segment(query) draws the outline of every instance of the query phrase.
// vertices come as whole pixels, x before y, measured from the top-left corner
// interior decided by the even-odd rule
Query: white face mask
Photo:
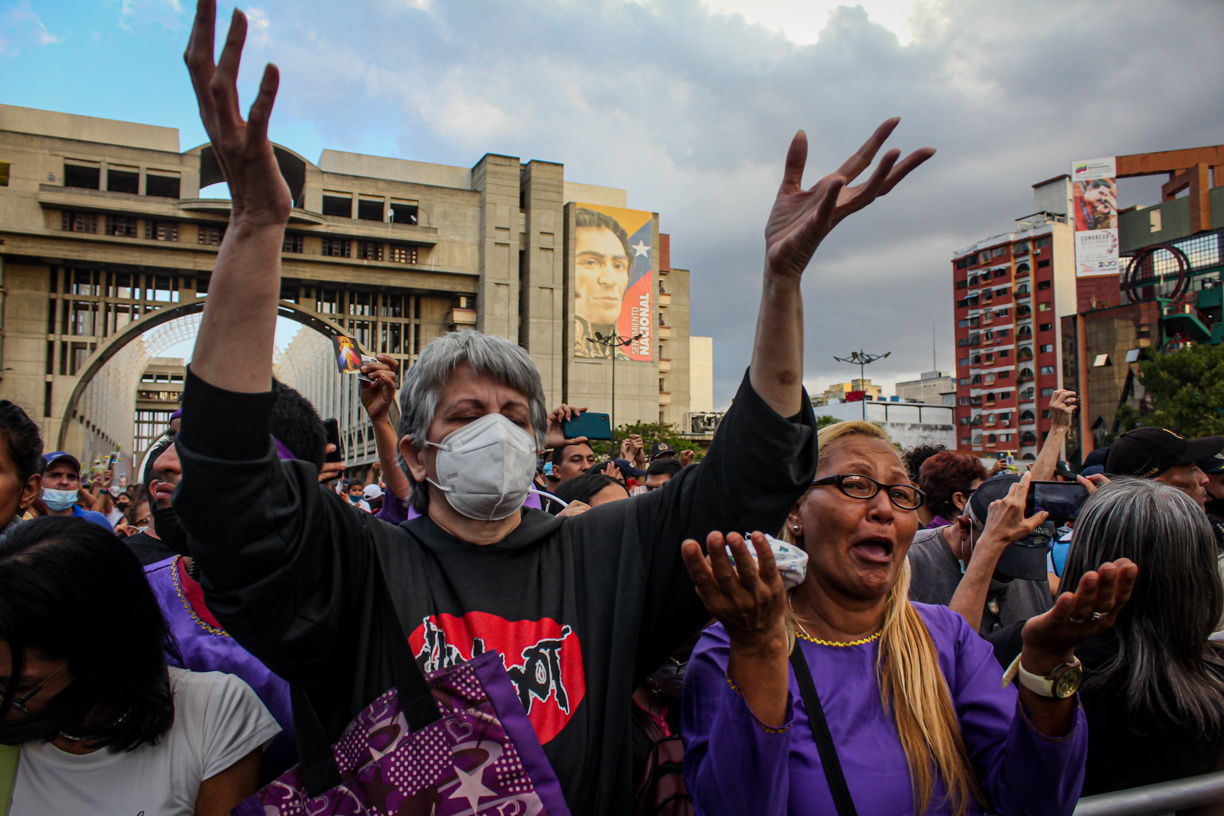
[[[490,413],[447,435],[441,443],[424,443],[439,450],[436,461],[437,481],[428,481],[445,493],[450,504],[457,512],[472,519],[488,521],[505,519],[521,509],[528,496],[536,469],[537,455],[534,437],[500,413]]]
[[[44,488],[42,492],[42,497],[44,502],[51,511],[61,511],[69,509],[78,499],[78,490],[59,490]]]

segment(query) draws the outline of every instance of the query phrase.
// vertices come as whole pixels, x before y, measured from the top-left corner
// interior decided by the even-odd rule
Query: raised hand
[[[783,179],[766,227],[766,263],[769,271],[800,277],[824,237],[845,217],[865,207],[878,197],[886,194],[910,172],[935,154],[934,148],[921,148],[898,162],[900,151],[893,149],[886,152],[867,182],[854,186],[847,186],[870,166],[880,148],[899,122],[895,117],[883,123],[859,150],[843,163],[836,172],[825,177],[805,191],[801,184],[808,151],[807,135],[802,131],[796,134],[789,148]]]
[[[370,381],[360,381],[359,394],[363,406],[371,420],[378,421],[385,417],[395,399],[399,361],[390,355],[380,353],[376,355],[377,363],[367,363],[361,366],[361,371]]]
[[[587,437],[566,438],[564,432],[564,422],[573,418],[586,411],[587,407],[577,408],[564,403],[548,415],[548,431],[545,448],[552,449],[572,444],[576,444],[587,441]]]
[[[1006,496],[990,504],[984,529],[976,547],[991,550],[995,559],[1007,546],[1028,536],[1040,526],[1048,517],[1047,511],[1039,511],[1029,517],[1025,516],[1028,490],[1032,477],[1030,473],[1024,473],[1018,482],[1012,485]]]
[[[1075,410],[1079,407],[1079,399],[1076,393],[1071,390],[1054,390],[1049,407],[1051,412],[1052,426],[1070,428]]]
[[[323,485],[343,475],[346,466],[343,461],[333,462],[329,462],[325,461],[319,469],[318,481]],[[335,452],[337,448],[334,443],[328,443],[325,447],[325,455]]]
[[[785,589],[767,540],[761,532],[751,534],[751,545],[756,551],[758,561],[750,555],[747,542],[737,532],[726,535],[714,530],[707,538],[708,555],[703,557],[696,540],[689,539],[682,544],[682,556],[695,585],[697,593],[711,615],[724,625],[733,644],[756,646],[762,641],[777,637],[780,632],[785,642],[784,610]],[[735,556],[733,564],[728,554]]]
[[[268,124],[279,83],[279,72],[275,65],[266,66],[257,96],[245,122],[241,115],[236,84],[248,20],[240,10],[235,9],[219,62],[214,65],[215,0],[199,0],[193,28],[184,58],[189,70],[204,126],[211,141],[216,159],[229,186],[232,200],[232,219],[235,224],[253,227],[282,226],[287,222],[292,205],[291,193],[280,172],[268,134]]]
[[[1052,609],[1027,621],[1022,632],[1024,656],[1021,661],[1028,671],[1041,674],[1047,673],[1060,663],[1068,661],[1078,643],[1113,626],[1119,613],[1129,599],[1138,575],[1138,566],[1129,559],[1123,558],[1102,565],[1098,570],[1084,573],[1074,593],[1064,592],[1057,599]]]

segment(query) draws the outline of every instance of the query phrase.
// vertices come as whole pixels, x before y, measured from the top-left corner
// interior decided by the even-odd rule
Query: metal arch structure
[[[103,367],[133,341],[144,334],[179,318],[202,313],[206,298],[198,298],[175,306],[168,306],[149,313],[108,337],[87,359],[66,404],[59,430],[56,449],[64,449],[67,444],[67,436],[72,420],[76,418],[78,404],[93,379]],[[313,312],[309,312],[292,303],[281,300],[278,304],[278,314],[330,337],[346,333],[338,324]],[[177,342],[177,338],[166,343],[162,348]],[[359,347],[359,352],[365,351]]]

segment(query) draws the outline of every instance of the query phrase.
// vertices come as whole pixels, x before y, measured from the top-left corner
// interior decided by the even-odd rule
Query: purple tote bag
[[[396,686],[380,696],[353,720],[333,747],[329,744],[319,719],[304,692],[293,687],[293,710],[301,763],[234,808],[234,816],[460,816],[480,814],[502,816],[570,816],[559,783],[497,652],[488,652],[465,663],[425,676],[411,654],[388,596],[386,604],[398,645],[391,646]]]

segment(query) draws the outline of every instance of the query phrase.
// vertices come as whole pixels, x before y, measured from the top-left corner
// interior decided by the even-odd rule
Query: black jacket
[[[425,516],[394,527],[347,507],[340,497],[318,485],[315,466],[278,460],[267,430],[272,395],[222,392],[189,373],[183,401],[183,429],[177,440],[183,475],[173,502],[202,569],[207,605],[230,634],[280,676],[307,689],[333,739],[371,701],[393,684],[377,593],[380,548],[390,591],[412,649],[426,670],[461,662],[490,649],[500,652],[574,814],[619,814],[631,811],[630,699],[635,685],[708,620],[680,556],[680,544],[689,537],[703,542],[709,531],[776,531],[811,481],[816,466],[815,423],[809,404],[793,420],[780,417],[754,392],[746,378],[705,462],[682,471],[660,490],[563,520],[537,510],[524,510],[520,525],[500,543],[480,547],[455,539]]]

